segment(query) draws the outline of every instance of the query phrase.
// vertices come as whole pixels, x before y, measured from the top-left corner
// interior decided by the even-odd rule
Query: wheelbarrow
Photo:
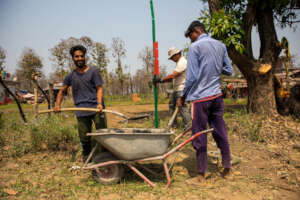
[[[92,158],[92,162],[84,165],[82,169],[89,170],[93,170],[94,176],[97,181],[105,184],[118,183],[124,174],[124,166],[127,166],[139,176],[148,184],[153,187],[156,185],[151,181],[140,171],[136,167],[137,164],[147,171],[153,174],[158,174],[140,164],[161,159],[167,181],[167,189],[171,184],[171,179],[167,162],[170,155],[178,151],[194,139],[204,133],[212,132],[214,129],[210,129],[199,132],[190,137],[175,147],[170,149],[170,137],[175,133],[166,129],[154,129],[132,128],[120,128],[122,129],[111,128],[107,129],[100,129],[93,133],[88,133],[87,135],[92,137],[100,144],[108,150],[108,152],[102,152]],[[91,152],[86,163],[91,159],[97,147],[97,144]],[[180,135],[182,137],[192,129],[190,128]]]
[[[169,171],[170,171],[171,167],[168,168],[167,161],[169,156],[182,149],[187,144],[202,134],[208,133],[213,131],[213,129],[204,130],[197,133],[190,137],[173,148],[171,146],[180,138],[186,135],[192,129],[189,128],[175,138],[171,144],[170,138],[174,133],[170,128],[178,110],[176,109],[166,129],[127,128],[113,128],[99,129],[92,133],[88,133],[87,135],[93,137],[97,143],[96,143],[83,166],[83,170],[92,170],[96,181],[105,184],[118,183],[124,174],[124,166],[127,166],[139,176],[148,184],[153,187],[156,185],[151,181],[140,171],[136,168],[137,164],[147,171],[155,175],[158,175],[154,171],[142,165],[143,163],[160,160],[162,163],[167,181],[167,189],[171,184],[171,179]],[[65,108],[60,111],[90,111],[97,112],[97,109],[85,108]],[[104,112],[115,114],[129,120],[131,119],[119,112],[108,110],[101,110]],[[94,155],[100,143],[108,152],[101,152],[96,155]],[[38,113],[41,114],[52,112],[54,110],[45,110]],[[92,160],[91,164],[88,162]]]

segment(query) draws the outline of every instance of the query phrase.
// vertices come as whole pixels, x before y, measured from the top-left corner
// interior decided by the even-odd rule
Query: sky
[[[54,70],[54,66],[50,59],[50,49],[59,43],[61,39],[67,39],[71,37],[79,38],[86,35],[95,41],[103,43],[110,48],[113,37],[119,37],[124,40],[127,51],[126,58],[124,58],[123,63],[130,66],[131,73],[142,68],[142,62],[138,58],[139,52],[147,46],[152,47],[152,25],[150,7],[150,0],[83,0],[0,0],[0,46],[5,49],[7,56],[5,69],[13,74],[18,66],[18,61],[24,48],[32,48],[42,59],[44,65],[43,70],[47,75]],[[184,32],[190,23],[199,17],[201,10],[208,6],[203,4],[198,0],[153,0],[155,10],[156,28],[156,38],[159,43],[159,64],[167,66],[167,71],[170,72],[174,69],[174,62],[167,60],[167,52],[170,47],[175,46],[180,49],[184,48],[190,41],[184,37]],[[297,55],[297,63],[300,63],[300,32],[299,28],[295,31],[290,28],[283,29],[277,28],[279,40],[285,35],[290,42],[292,55]],[[253,30],[253,40],[254,56],[259,52],[259,39],[255,30]],[[111,71],[115,69],[115,63],[109,51],[110,62],[107,69]]]

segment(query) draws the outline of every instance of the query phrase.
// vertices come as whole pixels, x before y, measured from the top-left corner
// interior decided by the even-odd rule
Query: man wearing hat
[[[208,36],[206,33],[204,25],[198,21],[193,21],[190,25],[185,33],[185,37],[189,37],[192,43],[189,49],[187,65],[187,77],[184,89],[181,96],[177,102],[178,106],[181,107],[184,101],[192,101],[192,134],[196,134],[200,131],[207,129],[207,122],[212,129],[214,129],[212,135],[218,147],[221,151],[222,159],[222,164],[224,169],[221,174],[225,178],[231,177],[230,149],[224,119],[223,121],[224,105],[221,90],[221,74],[231,75],[233,71],[227,52],[226,47],[223,43]],[[207,134],[203,134],[193,140],[192,144],[196,151],[198,174],[199,175],[188,180],[187,183],[194,184],[205,183],[205,174],[207,171]]]
[[[184,86],[186,79],[186,72],[187,62],[185,58],[181,55],[181,51],[175,47],[173,47],[169,49],[168,54],[168,58],[176,63],[176,66],[172,74],[166,76],[161,78],[158,77],[153,79],[153,84],[168,82],[173,81],[174,86],[174,90],[170,99],[169,104],[169,109],[171,117],[174,111],[175,111],[176,103],[177,100],[180,96],[184,88]],[[185,129],[188,128],[189,123],[191,119],[186,103],[185,105],[185,102],[179,112],[182,117]]]

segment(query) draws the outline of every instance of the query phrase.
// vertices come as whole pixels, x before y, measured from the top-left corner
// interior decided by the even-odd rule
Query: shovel
[[[123,114],[116,111],[105,109],[104,109],[100,112],[110,113],[115,114],[125,119],[126,121],[131,120],[135,120],[147,117],[149,117],[149,115],[145,115],[133,117],[129,117]],[[93,108],[61,108],[59,112],[68,111],[84,111],[99,112],[99,109]],[[55,111],[52,109],[49,110],[43,110],[38,112],[38,114],[43,114],[53,112]]]

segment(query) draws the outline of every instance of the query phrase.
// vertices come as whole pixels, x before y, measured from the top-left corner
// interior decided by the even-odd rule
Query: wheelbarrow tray
[[[86,134],[91,136],[98,142],[118,158],[126,161],[135,160],[161,155],[167,152],[168,148],[170,144],[170,136],[175,133],[166,129],[156,129],[134,128],[123,128],[119,129],[113,128],[109,128],[107,129],[99,129],[95,131],[97,132]]]

